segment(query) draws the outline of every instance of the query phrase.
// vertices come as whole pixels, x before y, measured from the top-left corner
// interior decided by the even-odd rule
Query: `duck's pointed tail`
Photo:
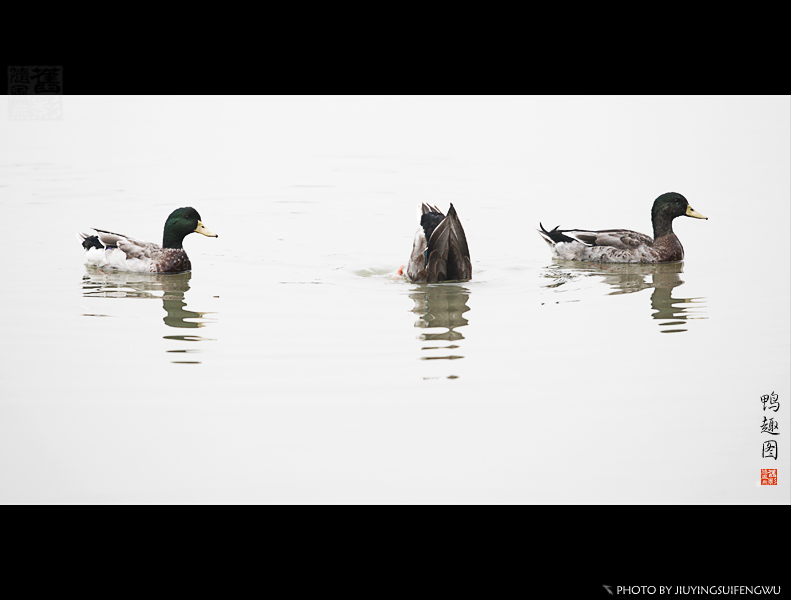
[[[77,237],[81,242],[83,247],[86,251],[93,248],[98,249],[104,249],[104,247],[97,236],[82,232],[77,232]]]

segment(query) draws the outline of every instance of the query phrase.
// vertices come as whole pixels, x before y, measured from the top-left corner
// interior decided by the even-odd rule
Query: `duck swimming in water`
[[[560,230],[556,227],[550,231],[545,230],[541,223],[539,233],[549,246],[554,258],[570,260],[622,263],[660,263],[681,261],[684,257],[683,247],[672,229],[672,222],[676,217],[685,216],[701,219],[708,219],[693,209],[683,195],[673,192],[663,194],[655,200],[652,209],[653,238],[645,234],[623,229],[615,229],[594,231],[573,229],[567,230]]]
[[[141,241],[131,237],[95,228],[95,234],[79,232],[78,236],[85,250],[85,261],[87,265],[113,268],[124,271],[166,273],[177,273],[191,270],[191,263],[183,247],[183,240],[188,234],[196,232],[209,237],[219,237],[204,226],[197,211],[191,207],[185,207],[174,210],[167,219],[164,228],[162,247],[154,243]]]

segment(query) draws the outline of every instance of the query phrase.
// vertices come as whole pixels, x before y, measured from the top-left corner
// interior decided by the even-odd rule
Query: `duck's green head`
[[[668,223],[678,216],[687,216],[702,219],[708,219],[693,209],[692,208],[685,197],[678,193],[672,192],[663,194],[656,199],[652,208],[652,222],[656,223],[658,219]]]
[[[165,224],[163,238],[163,247],[181,249],[184,237],[192,232],[196,232],[209,237],[219,237],[207,229],[202,223],[199,213],[193,207],[184,207],[175,210],[169,216]]]

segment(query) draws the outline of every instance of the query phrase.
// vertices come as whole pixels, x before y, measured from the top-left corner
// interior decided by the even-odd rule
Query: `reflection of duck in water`
[[[660,326],[677,325],[691,319],[706,319],[700,313],[705,307],[705,298],[673,298],[673,289],[684,284],[680,276],[683,271],[683,263],[679,262],[663,264],[628,264],[584,263],[569,261],[558,261],[546,270],[546,276],[554,281],[547,288],[559,288],[583,276],[601,276],[603,280],[611,289],[610,295],[629,294],[653,287],[651,296],[652,318],[664,321],[670,319],[676,320],[660,323]],[[675,329],[662,332],[683,331],[686,329]],[[650,275],[651,280],[645,279]]]
[[[472,273],[471,261],[465,233],[452,203],[446,217],[439,209],[424,203],[421,207],[420,225],[415,236],[412,253],[405,273],[410,281],[417,283],[434,283],[448,281],[470,280]]]
[[[102,230],[96,229],[96,235],[80,232],[78,234],[86,251],[85,256],[86,264],[99,267],[111,267],[122,271],[176,273],[191,270],[191,263],[183,247],[183,239],[193,231],[210,237],[219,237],[204,226],[197,211],[191,207],[178,208],[171,213],[165,223],[162,246],[154,243],[144,242],[131,237]]]
[[[684,324],[687,320],[698,319],[707,319],[705,315],[701,314],[705,308],[705,298],[674,298],[671,291],[685,282],[676,274],[682,272],[679,264],[678,273],[661,272],[653,274],[653,284],[654,290],[651,297],[651,306],[654,311],[652,319],[665,321],[658,325],[665,327]],[[686,328],[677,328],[675,329],[663,329],[663,333],[686,331]]]
[[[190,288],[189,284],[192,274],[188,272],[175,274],[140,274],[124,272],[93,271],[85,274],[83,281],[84,297],[126,298],[141,298],[162,299],[163,307],[167,314],[163,320],[167,326],[179,328],[196,328],[204,326],[204,322],[187,321],[186,319],[198,319],[205,320],[204,315],[210,314],[186,310],[185,294]]]
[[[559,287],[582,276],[598,276],[611,287],[610,295],[630,293],[657,286],[660,282],[663,287],[674,287],[683,283],[678,274],[683,273],[683,263],[652,264],[630,263],[596,263],[561,260],[554,263],[551,267],[547,267],[545,276],[554,281],[546,287]],[[651,276],[652,280],[646,280],[647,276]]]
[[[542,224],[539,233],[549,245],[554,257],[569,260],[624,263],[659,263],[681,261],[684,256],[683,248],[672,228],[672,221],[679,216],[687,216],[702,219],[708,218],[692,209],[683,195],[676,193],[666,193],[655,199],[652,209],[653,238],[644,234],[624,229],[616,229],[595,231],[581,230],[560,230],[556,227],[550,231],[545,230]]]
[[[449,331],[429,334],[424,334],[424,339],[440,339],[455,340],[465,338],[461,333],[454,331],[455,328],[467,325],[469,321],[462,315],[470,310],[467,304],[469,297],[469,292],[464,286],[450,284],[441,286],[429,286],[418,288],[409,296],[416,303],[412,311],[420,317],[415,323],[415,327],[424,328],[447,328]]]
[[[465,336],[456,329],[469,325],[464,313],[468,312],[469,290],[461,285],[451,284],[438,285],[416,286],[410,295],[416,305],[412,310],[418,317],[413,326],[425,330],[418,337],[421,343],[419,360],[427,367],[423,379],[427,380],[443,378],[456,379],[461,375],[459,359],[466,358],[460,345]]]

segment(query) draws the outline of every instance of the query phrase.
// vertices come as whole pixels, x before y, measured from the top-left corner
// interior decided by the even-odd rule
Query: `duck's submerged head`
[[[163,237],[163,248],[168,248],[181,249],[184,237],[191,233],[196,232],[209,237],[218,237],[218,235],[210,231],[202,224],[200,215],[193,207],[184,207],[175,210],[171,213],[165,223]]]

